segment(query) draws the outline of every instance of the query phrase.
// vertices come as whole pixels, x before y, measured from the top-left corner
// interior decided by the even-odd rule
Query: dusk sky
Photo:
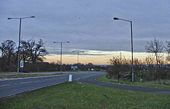
[[[169,40],[170,28],[170,0],[0,0],[0,43],[8,39],[15,40],[13,41],[18,42],[18,36],[19,20],[7,20],[8,17],[17,17],[36,16],[36,19],[24,19],[22,23],[22,40],[27,40],[32,39],[37,40],[42,38],[45,43],[46,47],[51,54],[61,46],[51,43],[54,41],[69,41],[72,43],[64,45],[66,52],[69,52],[75,49],[89,50],[108,51],[130,51],[130,25],[128,22],[118,21],[113,21],[113,17],[118,17],[131,20],[133,21],[134,43],[134,50],[137,52],[141,52],[145,51],[146,42],[152,40],[156,38],[163,41]]]

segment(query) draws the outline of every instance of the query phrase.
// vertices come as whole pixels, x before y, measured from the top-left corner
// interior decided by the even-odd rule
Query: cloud
[[[152,40],[156,37],[164,41],[169,39],[169,35],[170,31],[168,30],[170,27],[169,22],[170,24],[170,14],[169,10],[170,0],[164,0],[162,1],[158,0],[154,0],[154,6],[153,4],[153,0],[130,0],[126,1],[122,0],[62,0],[49,0],[51,1],[44,0],[42,3],[42,0],[0,0],[0,10],[1,14],[0,19],[0,40],[3,41],[8,39],[12,39],[17,42],[18,40],[18,30],[19,22],[15,20],[7,20],[8,17],[18,17],[35,15],[37,19],[25,19],[22,24],[22,39],[42,39],[47,42],[49,47],[53,46],[52,41],[65,41],[69,40],[71,43],[67,46],[66,44],[66,50],[77,49],[95,50],[108,51],[130,51],[130,26],[128,23],[119,21],[114,21],[111,19],[115,16],[124,18],[129,19],[133,21],[134,42],[134,51],[145,51],[144,46],[147,41]]]

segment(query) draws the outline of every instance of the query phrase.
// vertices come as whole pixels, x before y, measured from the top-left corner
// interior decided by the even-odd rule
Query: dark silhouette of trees
[[[21,52],[23,61],[26,62],[26,61],[31,63],[42,62],[44,57],[47,53],[47,50],[46,50],[42,39],[40,39],[37,44],[34,40],[22,41],[21,42]]]
[[[2,63],[1,61],[1,66],[2,68],[0,69],[5,70],[9,70],[7,71],[11,70],[8,68],[13,64],[14,66],[16,59],[15,55],[16,56],[15,52],[16,46],[15,42],[11,40],[7,40],[3,42],[2,41],[0,48],[2,55],[1,59]]]
[[[42,62],[44,57],[44,55],[48,54],[47,53],[47,50],[46,50],[42,39],[41,39],[37,42],[39,43],[32,43],[35,45],[31,47],[33,47],[31,50],[31,59],[33,60],[30,60],[34,63],[36,63],[38,60],[38,62]]]
[[[34,64],[38,62],[42,62],[44,57],[47,53],[47,50],[46,50],[42,39],[41,39],[37,42],[36,42],[33,40],[23,41],[25,40],[21,41],[20,49],[19,47],[20,52],[20,56],[19,57],[20,61],[22,60],[24,62],[24,66],[27,63],[34,63]],[[2,43],[1,42],[0,49],[1,53],[0,62],[1,67],[0,70],[5,71],[15,71],[17,66],[17,55],[18,51],[17,51],[15,42],[11,40],[7,40]]]
[[[119,83],[119,79],[122,79],[120,78],[125,79],[131,80],[130,79],[130,71],[129,73],[130,69],[130,63],[129,65],[130,61],[129,61],[124,58],[116,57],[112,57],[114,58],[110,59],[110,64],[111,64],[108,68],[107,74],[107,78],[117,79]]]
[[[25,66],[25,62],[30,60],[30,48],[29,41],[21,41],[21,45],[20,50],[21,58],[23,61]]]
[[[43,40],[40,39],[38,42],[31,40],[26,41],[22,40],[20,46],[20,51],[19,58],[21,59],[19,60],[24,62],[24,68],[21,68],[20,71],[27,72],[32,72],[49,71],[59,71],[60,65],[60,64],[51,63],[45,62],[43,62],[44,56],[48,53],[44,45]],[[18,50],[14,41],[10,40],[6,40],[0,45],[0,49],[2,54],[0,58],[0,71],[16,71],[17,65],[17,56]],[[93,70],[105,70],[105,67],[103,66],[99,66],[91,64],[93,63],[86,64],[82,64],[80,63],[79,65],[80,69],[78,69],[84,71]],[[63,71],[69,71],[74,69],[70,68],[74,65],[68,64],[63,64]]]
[[[146,51],[150,53],[152,53],[151,56],[146,57],[145,60],[134,59],[134,63],[135,77],[137,81],[151,81],[155,80],[168,79],[170,78],[170,64],[166,63],[165,65],[163,55],[165,48],[168,54],[168,55],[166,58],[166,60],[170,61],[170,41],[165,42],[167,43],[166,47],[164,47],[163,42],[155,39],[153,41],[149,41],[145,47]],[[110,65],[109,65],[107,70],[107,74],[106,76],[111,79],[129,79],[131,75],[130,74],[130,65],[131,61],[129,60],[123,59],[119,57],[113,57],[110,61]],[[154,54],[154,55],[152,58],[152,54]]]
[[[110,76],[112,76],[115,75],[113,76],[117,75],[118,83],[119,81],[121,71],[122,61],[119,57],[113,57],[110,61],[113,66],[112,67],[112,72],[110,72]]]

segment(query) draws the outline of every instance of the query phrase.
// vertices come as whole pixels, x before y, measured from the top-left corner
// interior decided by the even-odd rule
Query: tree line
[[[21,62],[22,59],[24,66],[27,63],[34,63],[34,64],[38,62],[42,62],[45,54],[46,55],[48,53],[45,47],[42,39],[40,39],[40,40],[36,42],[35,40],[26,40],[28,41],[22,40],[20,43],[20,47],[18,48],[13,40],[7,40],[1,43],[0,48],[1,53],[0,62],[0,71],[16,71],[17,63],[18,58]]]
[[[164,44],[163,41],[162,41],[155,39],[151,41],[148,41],[145,47],[146,52],[150,53],[153,55],[145,57],[145,60],[135,59],[134,60],[134,67],[135,77],[136,81],[148,81],[166,79],[170,79],[170,64],[169,66],[170,58],[170,41],[166,41]],[[111,59],[110,60],[110,64],[111,64],[108,68],[107,73],[107,77],[117,79],[119,82],[119,79],[131,80],[131,60],[129,60],[124,57],[115,57],[115,56]],[[167,54],[165,60],[164,58],[164,54]]]
[[[43,62],[44,56],[48,53],[46,49],[42,39],[40,39],[40,40],[36,42],[35,40],[26,40],[28,41],[23,40],[21,41],[19,49],[17,46],[15,42],[11,40],[7,40],[1,43],[0,48],[1,53],[0,60],[0,72],[16,72],[17,68],[17,64],[18,56],[19,54],[19,60],[23,62],[24,66],[23,68],[20,68],[20,71],[23,72],[37,72],[56,71],[61,71],[61,66],[60,62],[58,63],[53,63]],[[62,71],[81,70],[81,71],[98,70],[105,70],[106,68],[105,66],[93,65],[92,63],[84,64],[79,63],[77,64],[63,64],[62,67]]]

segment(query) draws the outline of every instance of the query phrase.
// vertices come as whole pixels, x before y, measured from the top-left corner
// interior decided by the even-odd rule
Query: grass
[[[0,74],[0,79],[11,78],[21,78],[32,77],[41,76],[45,76],[56,75],[58,74],[40,74],[36,73],[38,74],[34,73],[35,74],[31,73],[30,74],[28,73],[14,73],[10,74]]]
[[[166,80],[165,82],[165,80],[155,81],[139,82],[133,82],[122,80],[120,80],[119,83],[124,84],[126,84],[134,86],[141,86],[154,88],[165,89],[170,89],[170,81]],[[118,83],[118,80],[114,79],[110,79],[106,78],[105,74],[104,76],[97,78],[98,81],[107,82]],[[166,82],[169,84],[164,84]]]
[[[140,92],[126,91],[115,89],[104,87],[100,87],[93,85],[78,83],[65,83],[58,85],[49,87],[26,93],[22,94],[9,98],[0,100],[0,109],[170,109],[170,97],[169,95],[165,95],[146,93]]]

